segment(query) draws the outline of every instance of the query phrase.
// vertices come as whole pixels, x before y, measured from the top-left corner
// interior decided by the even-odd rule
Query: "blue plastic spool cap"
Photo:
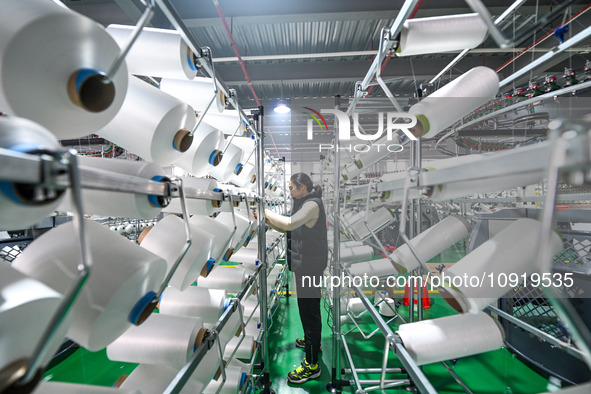
[[[142,313],[149,304],[153,301],[157,294],[153,291],[150,291],[143,296],[135,305],[131,311],[128,319],[132,324],[137,325],[137,324]]]
[[[209,273],[210,271],[213,267],[215,263],[215,259],[211,258],[210,257],[207,261],[207,272]]]
[[[242,372],[240,380],[240,388],[244,387],[244,385],[246,381],[246,373],[244,372]]]
[[[241,173],[243,166],[240,162],[236,167],[234,171],[235,176],[236,175],[239,175]]]
[[[250,234],[249,237],[248,235],[245,242],[245,246],[247,246],[249,243],[251,239],[251,238]]]
[[[208,161],[210,165],[214,165],[215,158],[217,154],[217,152],[219,151],[215,150],[210,154]]]
[[[256,260],[255,261],[255,266],[258,266],[260,263],[258,259]]]
[[[0,192],[5,195],[13,201],[19,204],[24,203],[16,194],[12,183],[7,181],[2,181],[0,184]],[[7,148],[14,151],[24,153],[30,152],[36,150],[42,149],[42,147],[40,146],[28,144],[18,144]]]
[[[147,195],[148,200],[149,202],[153,207],[162,208],[164,207],[160,202],[159,196],[153,195]],[[151,180],[159,182],[167,178],[163,176],[154,176]]]
[[[190,50],[188,50],[187,53],[187,61],[189,66],[193,71],[197,71],[197,69],[194,63],[192,58],[193,52]]]
[[[224,311],[230,306],[231,300],[230,298],[227,298],[224,305]]]
[[[74,86],[77,92],[80,88],[83,82],[90,76],[98,74],[102,74],[102,73],[96,70],[87,68],[82,68],[76,73],[74,81]]]

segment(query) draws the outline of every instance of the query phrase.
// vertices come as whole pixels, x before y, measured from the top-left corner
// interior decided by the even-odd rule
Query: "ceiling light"
[[[275,112],[281,114],[289,113],[290,112],[290,108],[287,104],[283,99],[280,99],[274,109]]]

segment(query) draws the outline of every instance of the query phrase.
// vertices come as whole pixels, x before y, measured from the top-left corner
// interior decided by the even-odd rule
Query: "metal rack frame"
[[[96,189],[154,195],[168,198],[181,197],[185,220],[187,220],[185,198],[238,202],[247,201],[247,197],[241,194],[229,195],[225,193],[183,188],[171,181],[158,182],[97,169],[77,166],[72,154],[66,171],[61,157],[28,155],[0,148],[0,179],[22,183],[41,184],[49,184],[58,189],[72,188],[75,202],[77,220],[75,224],[80,237],[82,261],[79,278],[65,297],[45,334],[40,340],[22,382],[27,383],[33,378],[41,358],[46,351],[49,340],[63,321],[63,317],[74,301],[89,274],[90,268],[90,258],[85,239],[81,193],[80,188]],[[110,68],[108,76],[115,74],[142,28],[149,21],[156,3],[161,9],[193,52],[199,67],[215,81],[214,85],[225,93],[229,101],[239,112],[242,119],[249,119],[245,112],[239,106],[234,94],[216,74],[211,61],[211,52],[205,47],[201,47],[184,24],[170,0],[150,0],[146,5],[146,10],[137,25],[131,40]],[[258,204],[260,214],[258,225],[258,252],[261,265],[255,276],[259,278],[261,291],[260,310],[262,326],[260,346],[256,349],[262,349],[263,360],[268,360],[267,332],[268,328],[267,319],[268,315],[266,287],[267,261],[266,254],[264,209],[265,205],[264,178],[264,155],[263,106],[254,111],[254,125],[249,121],[247,126],[257,139],[256,160],[258,165],[257,181],[258,195],[249,202]],[[205,354],[214,344],[218,333],[224,326],[233,312],[237,309],[242,313],[234,301],[210,333],[206,342],[199,347],[191,359],[167,388],[166,393],[176,393],[180,391]],[[262,383],[264,392],[271,392],[268,368],[263,362]],[[191,241],[187,232],[188,243],[180,254],[177,263],[181,261]],[[220,353],[220,363],[223,356],[218,340],[218,349]]]

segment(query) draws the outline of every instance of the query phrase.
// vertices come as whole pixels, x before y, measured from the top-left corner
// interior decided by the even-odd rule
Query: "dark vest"
[[[326,225],[326,216],[323,202],[317,193],[312,192],[300,198],[294,199],[292,214],[293,215],[299,211],[305,202],[312,201],[318,205],[319,209],[319,216],[315,225],[311,228],[304,225],[292,231],[288,232],[288,251],[287,255],[289,267],[292,272],[301,275],[321,275],[327,265],[328,257],[327,230]]]

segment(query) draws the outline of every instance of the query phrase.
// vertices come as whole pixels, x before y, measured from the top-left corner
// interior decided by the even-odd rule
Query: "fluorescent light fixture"
[[[287,104],[283,99],[280,99],[274,109],[275,112],[281,114],[289,113],[291,110],[289,106]]]

